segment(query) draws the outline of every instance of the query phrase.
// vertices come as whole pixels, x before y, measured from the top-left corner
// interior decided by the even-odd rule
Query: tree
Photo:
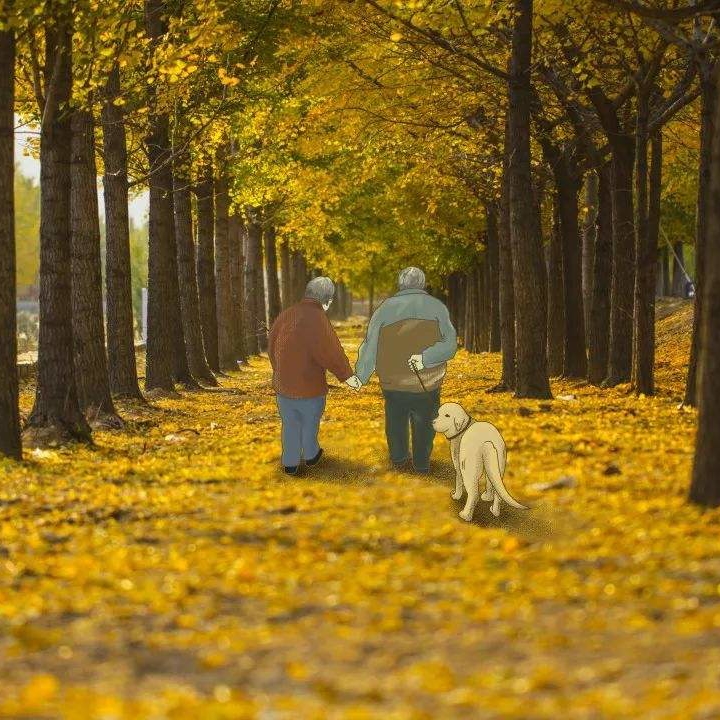
[[[14,127],[15,44],[14,29],[5,25],[8,18],[6,12],[0,13],[0,66],[6,70],[0,75],[0,379],[0,454],[18,459],[22,457],[18,400],[16,305],[15,218],[14,213]]]
[[[230,251],[229,222],[230,202],[227,177],[223,150],[218,156],[217,173],[215,180],[215,275],[218,328],[218,353],[221,370],[237,369],[236,345],[234,337],[235,325],[233,321],[232,273]]]
[[[281,309],[280,292],[278,274],[278,269],[276,245],[276,230],[274,225],[271,221],[264,229],[265,261],[265,281],[267,289],[268,305],[268,324],[271,326],[279,314]]]
[[[107,343],[110,387],[116,397],[142,399],[138,383],[134,339],[130,237],[128,206],[128,165],[125,117],[122,105],[118,104],[121,90],[119,66],[115,63],[108,77],[105,88],[101,115],[102,123],[102,155],[104,168],[103,181],[105,214]]]
[[[531,169],[530,132],[531,78],[533,0],[514,0],[516,15],[513,23],[511,69],[509,87],[509,135],[512,140],[508,167],[509,179],[510,226],[512,249],[516,327],[516,397],[551,398],[547,373],[546,350],[546,296],[541,241],[533,232],[533,191]]]
[[[690,499],[698,504],[715,507],[720,505],[720,324],[717,320],[720,316],[720,137],[716,131],[712,139],[710,165],[709,202],[703,261],[704,265],[703,306],[698,373],[698,432],[690,492]],[[713,116],[714,128],[720,127],[720,65],[714,71],[715,92]]]
[[[71,170],[71,227],[72,317],[76,380],[81,407],[89,418],[110,427],[119,427],[122,423],[115,410],[111,396],[106,352],[102,289],[102,275],[95,150],[94,122],[91,109],[77,108],[72,113]]]
[[[45,9],[45,51],[44,76],[47,80],[41,98],[41,232],[40,289],[40,324],[38,348],[38,376],[35,403],[27,424],[33,437],[40,442],[64,442],[72,439],[86,441],[90,439],[90,428],[80,408],[74,371],[71,276],[71,209],[70,194],[71,126],[72,56],[71,52],[72,24],[72,9],[67,3],[49,2]]]

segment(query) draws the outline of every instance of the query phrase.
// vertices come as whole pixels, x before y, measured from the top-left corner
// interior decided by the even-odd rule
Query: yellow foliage
[[[445,441],[437,441],[431,477],[391,472],[385,458],[381,396],[375,382],[358,394],[333,386],[320,436],[328,461],[297,479],[278,472],[279,424],[266,359],[257,359],[225,381],[222,392],[188,393],[154,402],[151,408],[123,407],[129,425],[121,432],[97,432],[95,447],[28,453],[25,465],[0,463],[0,717],[229,719],[246,718],[569,718],[687,718],[720,716],[720,595],[718,555],[720,513],[700,511],[685,502],[695,425],[694,412],[677,410],[683,384],[674,367],[687,359],[687,316],[682,332],[678,313],[660,322],[658,396],[638,401],[624,388],[602,391],[577,383],[555,381],[554,393],[576,399],[523,402],[483,392],[499,378],[499,356],[460,353],[450,366],[443,397],[461,401],[476,418],[492,420],[502,431],[509,447],[507,485],[513,494],[533,507],[528,513],[506,511],[498,521],[483,506],[472,525],[460,522],[451,494],[453,474]],[[340,333],[352,359],[359,345],[360,325],[345,324]],[[554,489],[539,488],[564,476],[575,480]]]

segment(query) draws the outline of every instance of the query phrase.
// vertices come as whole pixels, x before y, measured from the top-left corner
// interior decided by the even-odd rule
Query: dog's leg
[[[479,483],[482,467],[482,462],[480,458],[468,458],[463,465],[462,470],[463,483],[467,494],[467,498],[465,506],[459,514],[460,518],[467,522],[471,522],[480,494]]]
[[[492,503],[490,510],[495,517],[499,517],[500,513],[500,497],[493,489],[493,495],[494,495]]]
[[[461,500],[463,493],[463,485],[462,470],[460,466],[459,459],[455,457],[455,453],[453,453],[453,462],[455,466],[456,476],[455,489],[452,495],[453,500]]]
[[[489,502],[493,501],[495,494],[492,484],[486,474],[486,486],[484,491],[481,496],[481,501]]]

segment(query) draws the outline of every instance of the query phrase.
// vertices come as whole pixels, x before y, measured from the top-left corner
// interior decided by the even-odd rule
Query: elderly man
[[[303,300],[282,312],[275,321],[270,331],[268,352],[273,371],[273,382],[282,423],[282,465],[286,474],[297,475],[303,457],[307,466],[314,466],[321,459],[323,451],[318,442],[319,423],[325,407],[328,388],[325,371],[331,371],[338,379],[357,390],[361,385],[353,375],[348,359],[326,314],[335,293],[334,285],[328,277],[318,277],[308,282]]]
[[[421,269],[409,266],[399,274],[398,283],[399,291],[381,304],[371,318],[365,339],[360,348],[354,374],[362,385],[366,384],[375,370],[378,374],[385,401],[385,428],[390,457],[397,468],[408,468],[411,460],[409,440],[410,430],[412,434],[412,462],[416,471],[423,473],[429,472],[429,461],[434,439],[432,424],[440,405],[440,387],[446,372],[446,363],[455,355],[457,348],[457,336],[445,305],[425,292],[425,276]]]

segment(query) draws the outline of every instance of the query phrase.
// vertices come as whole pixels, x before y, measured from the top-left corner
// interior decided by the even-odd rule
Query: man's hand
[[[424,365],[423,361],[422,354],[413,354],[408,360],[408,365],[411,369],[414,368],[419,371],[424,369]]]
[[[355,374],[345,381],[348,386],[357,391],[361,390],[362,384],[359,378]]]

